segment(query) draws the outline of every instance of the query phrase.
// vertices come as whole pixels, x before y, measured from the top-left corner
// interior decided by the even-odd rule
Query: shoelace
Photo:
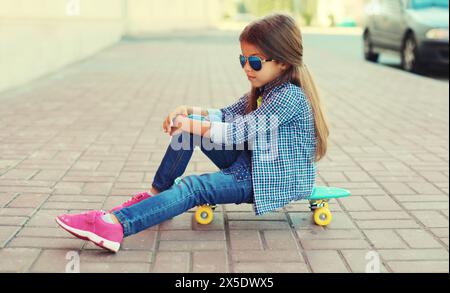
[[[134,196],[124,203],[127,204],[128,204],[136,200],[138,200],[144,196],[145,194],[145,192],[141,192],[143,193],[139,193]]]
[[[97,212],[87,212],[83,214],[86,215],[86,221],[91,224],[92,224],[96,223],[97,218],[107,213],[104,211],[99,211]]]

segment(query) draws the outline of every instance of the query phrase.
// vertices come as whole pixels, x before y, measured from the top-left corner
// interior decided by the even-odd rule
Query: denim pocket
[[[222,172],[223,173],[227,175],[233,174],[237,182],[250,181],[252,180],[251,170],[250,166],[242,166],[238,165],[240,166],[234,166],[221,170]]]

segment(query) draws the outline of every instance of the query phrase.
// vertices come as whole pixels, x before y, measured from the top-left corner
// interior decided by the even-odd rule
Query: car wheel
[[[418,49],[417,43],[413,34],[409,34],[405,39],[402,49],[401,60],[402,58],[402,68],[406,71],[410,72],[414,72],[414,73],[419,71]]]
[[[379,54],[373,52],[373,45],[371,41],[370,34],[371,33],[367,32],[364,35],[363,42],[364,40],[364,54],[365,60],[372,62],[377,62],[379,57]]]

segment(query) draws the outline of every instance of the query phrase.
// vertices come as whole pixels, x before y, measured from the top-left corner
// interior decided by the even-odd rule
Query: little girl
[[[274,14],[255,21],[247,26],[240,36],[241,54],[239,58],[241,65],[251,84],[251,90],[232,105],[221,109],[202,109],[195,107],[180,106],[164,120],[163,129],[172,136],[171,142],[155,175],[150,194],[145,192],[136,195],[128,201],[108,212],[94,211],[73,215],[60,215],[55,219],[61,227],[79,238],[91,241],[102,248],[117,252],[124,237],[132,235],[179,215],[196,206],[207,204],[252,203],[256,214],[261,215],[284,206],[292,201],[306,198],[311,195],[315,181],[315,162],[323,158],[327,149],[328,128],[322,112],[319,97],[312,78],[303,60],[303,46],[301,33],[292,17],[281,14]],[[184,173],[194,150],[195,146],[199,146],[203,153],[219,168],[218,172],[184,177],[178,185],[173,181]],[[197,113],[205,117],[202,121],[187,116]],[[177,144],[182,144],[181,148],[173,148]]]

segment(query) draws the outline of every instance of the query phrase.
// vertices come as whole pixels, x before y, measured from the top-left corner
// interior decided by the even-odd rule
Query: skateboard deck
[[[314,188],[311,196],[306,199],[311,200],[320,200],[336,198],[346,197],[350,196],[350,192],[347,190],[339,188],[333,187],[316,186]]]

